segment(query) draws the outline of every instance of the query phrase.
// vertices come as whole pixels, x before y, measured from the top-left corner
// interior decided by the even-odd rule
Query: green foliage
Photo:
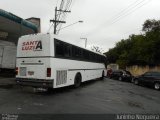
[[[146,33],[143,35],[130,35],[128,39],[124,40],[119,41],[121,42],[116,43],[116,46],[105,53],[108,59],[109,63],[115,63],[119,64],[121,68],[125,68],[125,66],[136,65],[159,65],[160,63],[160,20],[156,21],[157,20],[146,20],[143,25],[143,26],[142,30]]]

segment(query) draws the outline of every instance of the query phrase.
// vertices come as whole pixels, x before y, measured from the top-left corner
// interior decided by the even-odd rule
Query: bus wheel
[[[100,78],[102,81],[104,78],[104,72],[103,70],[102,75]]]
[[[77,73],[74,80],[74,87],[77,88],[81,85],[81,82],[82,78],[80,73]]]

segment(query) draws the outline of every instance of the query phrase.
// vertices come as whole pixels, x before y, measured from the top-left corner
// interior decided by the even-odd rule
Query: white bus
[[[17,48],[16,71],[16,80],[18,84],[23,85],[27,85],[35,87],[44,88],[57,88],[72,85],[76,86],[74,87],[79,87],[81,83],[82,82],[95,79],[98,78],[102,78],[106,75],[106,71],[104,63],[106,58],[105,57],[105,56],[88,50],[69,43],[63,41],[55,38],[55,35],[49,34],[39,34],[35,35],[31,35],[23,36],[19,39]]]

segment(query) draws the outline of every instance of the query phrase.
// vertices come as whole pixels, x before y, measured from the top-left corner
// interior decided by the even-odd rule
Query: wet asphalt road
[[[71,87],[61,89],[57,89],[49,93],[47,92],[34,92],[29,88],[25,88],[21,89],[20,87],[6,88],[0,88],[0,113],[21,114],[21,113],[30,114],[44,114],[48,113],[61,114],[65,113],[84,114],[106,114],[115,113],[113,114],[122,113],[149,113],[160,114],[160,92],[153,89],[134,85],[132,83],[124,82],[108,79],[107,78],[104,80],[98,80],[90,82],[84,84],[79,88],[75,89]]]

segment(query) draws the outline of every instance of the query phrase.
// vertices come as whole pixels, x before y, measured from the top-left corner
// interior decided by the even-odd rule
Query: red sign
[[[32,51],[30,50],[35,51],[41,51],[42,49],[42,42],[40,41],[29,41],[27,42],[23,42],[22,45],[22,51]]]

